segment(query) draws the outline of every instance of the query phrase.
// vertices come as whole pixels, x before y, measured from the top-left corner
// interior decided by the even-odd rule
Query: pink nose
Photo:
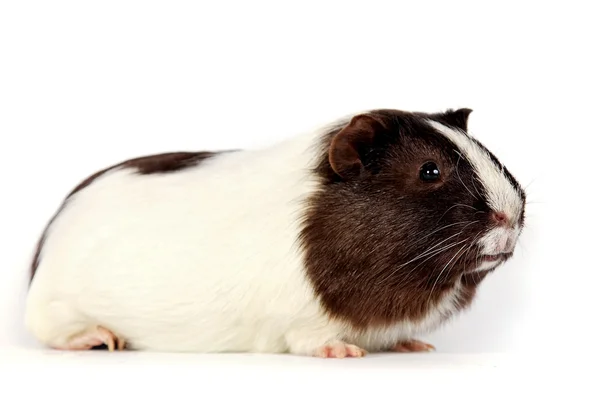
[[[509,220],[507,215],[503,212],[492,212],[491,217],[492,221],[497,224],[504,226],[506,226],[509,224]]]

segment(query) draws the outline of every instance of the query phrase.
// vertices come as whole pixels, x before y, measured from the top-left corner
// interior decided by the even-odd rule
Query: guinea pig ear
[[[467,132],[468,122],[469,117],[473,110],[468,108],[462,108],[460,109],[447,111],[447,112],[441,115],[441,118],[444,123],[448,124],[453,127],[455,127]]]
[[[364,156],[374,143],[378,133],[386,129],[384,123],[376,116],[369,114],[362,114],[356,116],[340,131],[335,135],[330,145],[329,152],[329,161],[332,168],[338,175],[344,179],[349,179],[354,178],[363,173],[365,169],[364,163]]]

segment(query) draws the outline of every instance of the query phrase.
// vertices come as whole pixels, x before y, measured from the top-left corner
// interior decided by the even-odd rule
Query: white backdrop
[[[197,2],[119,1],[92,2],[74,1],[5,1],[0,4],[0,216],[0,342],[14,366],[22,356],[35,363],[52,362],[36,356],[35,343],[22,328],[22,302],[26,288],[29,258],[43,226],[70,189],[88,174],[129,157],[173,150],[201,150],[255,147],[299,133],[352,112],[381,107],[432,112],[455,107],[472,107],[470,130],[497,154],[529,192],[528,225],[514,259],[484,282],[474,308],[428,339],[438,347],[437,358],[429,358],[431,365],[452,365],[450,352],[463,361],[463,354],[506,353],[520,357],[530,353],[539,364],[563,372],[590,371],[579,363],[565,364],[556,357],[579,356],[584,360],[596,347],[600,261],[598,257],[598,95],[599,91],[598,28],[591,1],[545,2],[441,2],[241,1]],[[387,368],[419,358],[380,358]]]

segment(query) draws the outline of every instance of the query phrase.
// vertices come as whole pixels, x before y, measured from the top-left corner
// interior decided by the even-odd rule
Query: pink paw
[[[435,348],[433,345],[417,340],[405,340],[407,341],[398,342],[392,349],[392,351],[399,352],[429,352],[435,350]]]
[[[336,342],[325,345],[316,350],[315,355],[316,357],[327,358],[335,358],[358,357],[362,357],[366,355],[366,351],[354,345],[344,343],[340,341],[341,342]]]
[[[125,340],[117,336],[106,328],[100,327],[93,327],[70,338],[66,346],[59,348],[61,350],[71,350],[75,351],[82,350],[88,350],[104,344],[107,346],[109,351],[114,351],[115,347],[119,350],[124,350],[125,346]]]

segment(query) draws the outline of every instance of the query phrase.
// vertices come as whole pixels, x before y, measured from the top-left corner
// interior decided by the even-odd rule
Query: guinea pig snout
[[[509,217],[505,214],[507,213],[494,211],[490,215],[491,220],[496,224],[499,226],[508,227],[510,223]]]
[[[490,231],[480,239],[481,253],[487,255],[494,255],[503,253],[506,254],[512,254],[515,248],[518,236],[518,230],[514,228],[502,227],[497,227]]]

